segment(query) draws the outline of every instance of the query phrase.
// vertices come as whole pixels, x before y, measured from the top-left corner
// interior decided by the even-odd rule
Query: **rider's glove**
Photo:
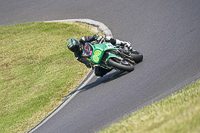
[[[94,36],[93,34],[93,39],[96,40],[100,37],[98,36],[100,35],[96,34]]]

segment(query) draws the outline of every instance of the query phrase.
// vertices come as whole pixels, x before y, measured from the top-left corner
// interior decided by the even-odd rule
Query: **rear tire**
[[[129,72],[134,70],[134,68],[133,64],[130,63],[124,60],[122,62],[122,60],[110,58],[110,60],[109,58],[107,63],[110,67],[111,66],[120,70],[129,71]]]

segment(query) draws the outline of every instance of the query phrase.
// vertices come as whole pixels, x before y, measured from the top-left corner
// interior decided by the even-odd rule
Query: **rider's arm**
[[[81,42],[79,43],[85,44],[87,42],[91,42],[96,40],[91,36],[85,36],[83,37],[79,40]]]
[[[79,43],[85,44],[87,42],[91,42],[96,40],[100,37],[98,36],[100,35],[96,34],[92,36],[88,36],[82,37],[79,41],[81,42]]]
[[[87,66],[85,67],[91,68],[90,62],[84,57],[77,53],[75,53],[75,58],[80,62],[85,64]]]

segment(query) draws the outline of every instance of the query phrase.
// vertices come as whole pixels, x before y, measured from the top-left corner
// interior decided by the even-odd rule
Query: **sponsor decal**
[[[101,55],[101,51],[99,50],[97,50],[94,52],[93,59],[96,63],[97,62],[99,61],[99,57],[97,56]]]
[[[94,51],[90,51],[89,55],[92,55],[92,52]]]
[[[94,55],[98,56],[101,55],[101,51],[100,50],[96,50],[94,53]]]

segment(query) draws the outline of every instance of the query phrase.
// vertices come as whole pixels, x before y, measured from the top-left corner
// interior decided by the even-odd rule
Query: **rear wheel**
[[[134,68],[133,64],[130,63],[124,60],[122,60],[115,58],[110,58],[110,60],[109,58],[107,63],[110,67],[111,66],[120,70],[129,71],[133,71],[134,69]]]

